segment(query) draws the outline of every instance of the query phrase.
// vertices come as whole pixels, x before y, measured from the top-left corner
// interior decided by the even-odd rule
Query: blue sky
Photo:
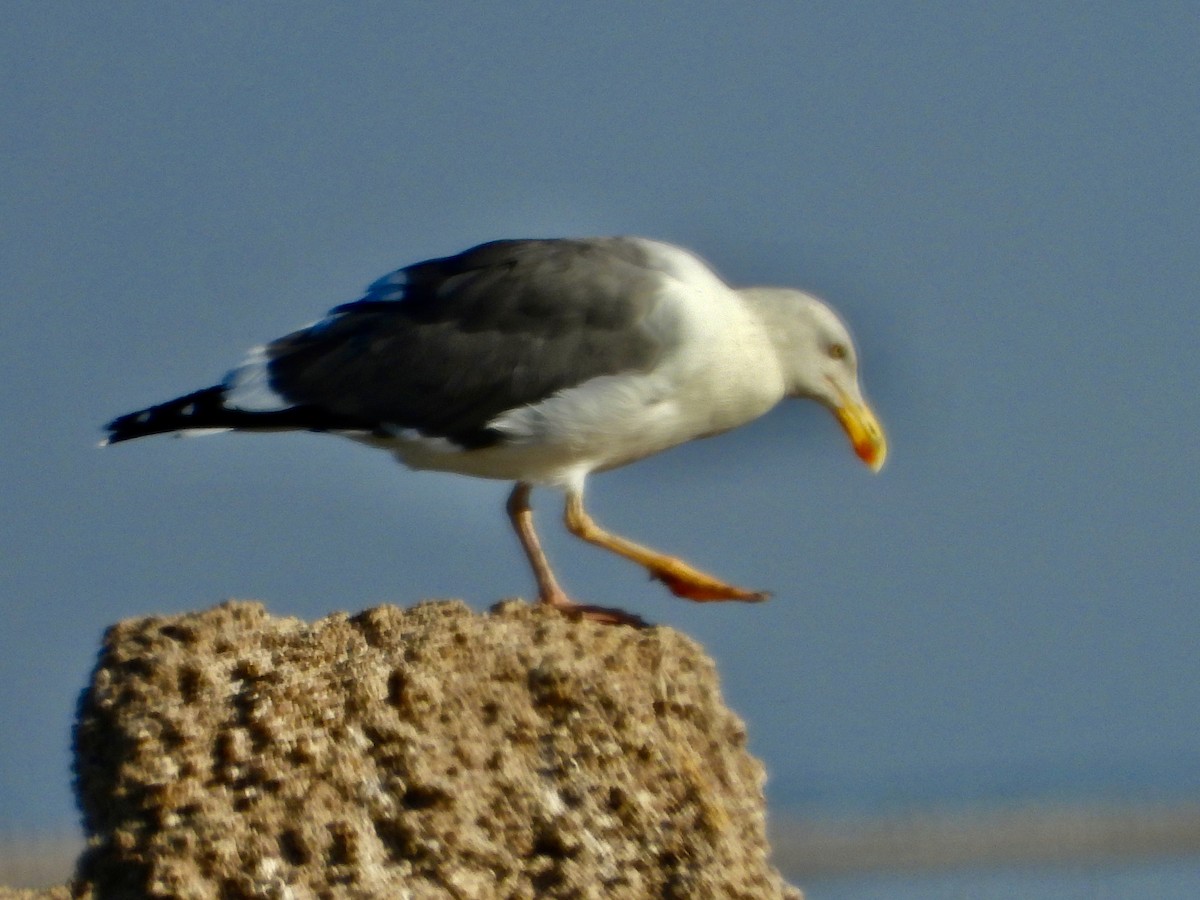
[[[865,386],[890,434],[891,460],[878,478],[858,463],[829,415],[795,402],[737,433],[687,446],[590,482],[590,508],[600,522],[736,582],[776,592],[769,605],[692,605],[669,596],[632,567],[562,535],[553,493],[534,494],[548,550],[569,590],[592,602],[620,605],[696,636],[719,661],[728,702],[747,718],[776,809],[801,812],[1002,794],[1200,796],[1199,489],[1195,475],[1200,263],[1200,20],[1191,4],[1024,3],[257,4],[9,3],[0,44],[0,411],[5,515],[0,520],[0,827],[56,827],[73,820],[68,771],[70,718],[106,625],[126,616],[204,608],[230,596],[262,599],[274,613],[303,616],[457,596],[480,608],[533,587],[501,509],[507,485],[402,471],[387,456],[324,436],[221,437],[94,448],[111,416],[213,382],[251,346],[315,318],[393,267],[497,237],[630,233],[674,241],[698,251],[732,282],[803,286],[834,303],[859,336]]]

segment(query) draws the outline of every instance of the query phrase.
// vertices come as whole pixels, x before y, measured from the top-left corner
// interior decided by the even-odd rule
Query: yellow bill
[[[882,427],[872,410],[862,402],[857,402],[844,397],[842,403],[834,409],[834,414],[847,434],[857,456],[865,462],[876,473],[882,468],[887,456],[887,443]]]

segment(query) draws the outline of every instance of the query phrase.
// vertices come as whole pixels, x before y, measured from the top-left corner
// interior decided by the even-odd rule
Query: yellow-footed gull
[[[582,495],[587,475],[623,465],[691,440],[728,431],[763,415],[786,396],[813,399],[834,412],[860,458],[877,471],[887,455],[884,433],[860,391],[856,350],[846,327],[827,305],[806,293],[780,287],[731,288],[694,254],[666,243],[627,236],[586,239],[507,240],[486,243],[454,256],[415,263],[374,282],[362,299],[336,307],[320,321],[255,349],[217,385],[117,418],[107,425],[109,443],[170,432],[306,430],[339,434],[389,451],[406,466],[516,482],[506,509],[535,576],[541,603],[603,622],[637,623],[639,618],[614,609],[574,603],[556,580],[533,528],[530,487],[544,484],[566,492],[565,523],[571,533],[643,566],[678,596],[699,601],[766,599],[767,594],[730,585],[685,563],[603,530],[586,513]]]

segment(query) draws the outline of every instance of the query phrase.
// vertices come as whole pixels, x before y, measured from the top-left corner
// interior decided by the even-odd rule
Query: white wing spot
[[[265,346],[259,346],[251,350],[241,365],[227,374],[224,383],[226,388],[223,404],[226,408],[252,412],[264,412],[277,411],[289,408],[291,404],[271,386],[268,369],[269,361]]]

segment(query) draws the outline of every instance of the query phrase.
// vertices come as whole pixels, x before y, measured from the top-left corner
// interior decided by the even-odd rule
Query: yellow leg
[[[653,578],[661,581],[677,596],[700,602],[732,600],[747,602],[758,602],[768,599],[769,593],[748,590],[731,585],[694,568],[680,559],[657,552],[609,532],[597,525],[586,512],[580,491],[568,492],[565,513],[566,527],[577,537],[622,556],[646,568]]]
[[[533,570],[538,589],[539,601],[565,613],[608,624],[646,625],[640,617],[619,610],[581,604],[572,601],[561,587],[553,573],[533,526],[532,510],[528,500],[532,485],[518,481],[509,497],[506,508],[510,521]]]

